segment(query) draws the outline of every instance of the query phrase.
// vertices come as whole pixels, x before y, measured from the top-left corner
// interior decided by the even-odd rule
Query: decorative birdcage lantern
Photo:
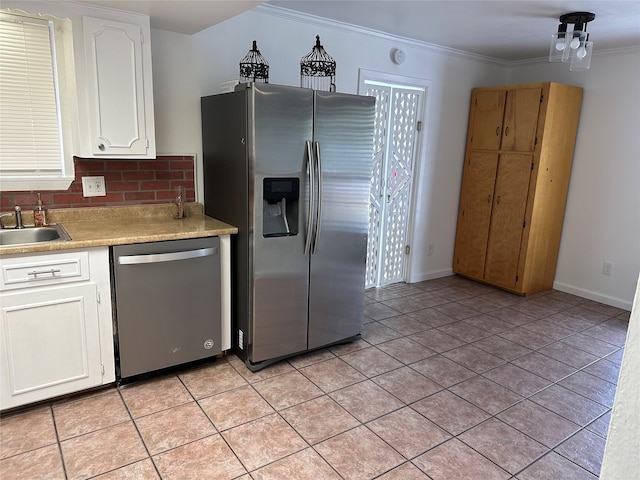
[[[327,91],[335,91],[336,87],[335,83],[336,63],[334,59],[328,54],[320,43],[320,38],[317,34],[315,46],[309,53],[301,58],[300,66],[301,76],[301,87]]]
[[[252,82],[269,83],[269,64],[257,48],[257,43],[254,39],[252,48],[240,62],[240,82],[243,83]]]

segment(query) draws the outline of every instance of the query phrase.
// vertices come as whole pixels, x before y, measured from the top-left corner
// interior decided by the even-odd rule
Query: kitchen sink
[[[17,245],[50,242],[68,241],[72,239],[61,224],[52,224],[45,227],[26,226],[22,229],[8,228],[0,229],[0,245],[4,246],[9,245]]]

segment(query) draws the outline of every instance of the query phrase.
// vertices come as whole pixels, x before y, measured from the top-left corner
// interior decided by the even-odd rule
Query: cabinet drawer
[[[0,260],[2,274],[0,286],[1,291],[74,282],[89,280],[89,269],[88,252],[73,252],[58,254],[46,254],[34,256],[8,257]]]

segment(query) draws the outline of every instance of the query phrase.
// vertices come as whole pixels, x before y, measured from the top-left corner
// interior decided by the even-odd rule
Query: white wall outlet
[[[106,192],[104,176],[93,176],[89,177],[82,177],[83,195],[85,197],[102,196],[106,196]]]
[[[609,276],[611,276],[613,267],[613,263],[605,261],[603,264],[602,270],[602,274]]]

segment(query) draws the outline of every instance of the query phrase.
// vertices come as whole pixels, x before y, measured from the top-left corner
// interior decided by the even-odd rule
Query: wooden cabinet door
[[[97,156],[130,155],[143,156],[147,154],[148,144],[145,113],[145,95],[143,81],[143,72],[141,27],[137,25],[89,17],[83,17],[88,83],[92,154]]]
[[[505,103],[506,91],[502,90],[474,91],[471,108],[470,119],[470,145],[475,150],[498,150],[500,146],[502,128]]]
[[[532,156],[525,154],[502,154],[499,159],[491,220],[484,275],[484,279],[495,284],[512,289],[516,287],[516,277],[519,258],[531,170]]]
[[[542,90],[541,88],[527,88],[508,91],[504,113],[504,119],[501,144],[501,150],[527,152],[533,152],[535,145],[535,141]]]
[[[483,277],[494,191],[498,161],[498,153],[472,152],[467,157],[463,177],[461,201],[459,212],[454,259],[454,271],[477,278]]]

